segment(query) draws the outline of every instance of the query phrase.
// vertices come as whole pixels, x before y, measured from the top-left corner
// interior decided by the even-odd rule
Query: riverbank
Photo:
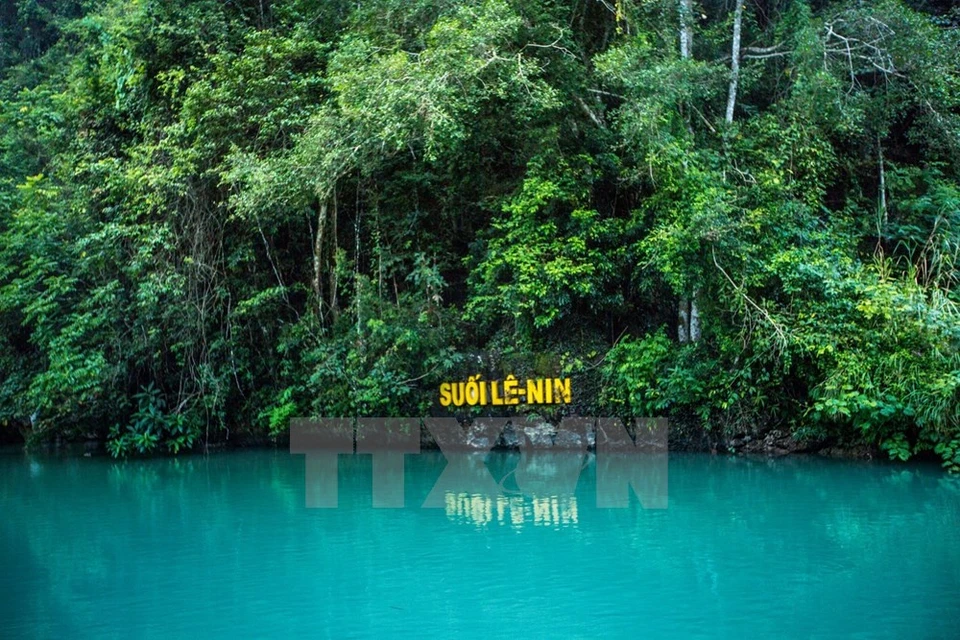
[[[772,428],[722,435],[672,422],[667,430],[667,443],[652,443],[655,447],[669,452],[778,457],[793,455],[812,455],[843,459],[888,459],[887,455],[876,446],[844,443],[833,440],[799,439],[785,429]],[[546,421],[507,421],[496,433],[478,421],[463,425],[463,439],[457,445],[458,449],[472,451],[517,451],[526,446],[539,450],[573,450],[596,451],[598,431],[596,424],[580,424],[575,430]],[[199,443],[193,450],[200,453],[249,448],[289,448],[290,437],[288,432],[275,436],[234,430],[226,437]],[[33,444],[32,448],[63,451],[80,455],[100,455],[106,453],[106,439],[94,437],[69,439],[58,438]],[[18,431],[0,429],[0,446],[26,446],[25,438]],[[421,425],[419,445],[422,451],[435,451],[441,449],[430,430]],[[600,446],[611,437],[601,430]],[[631,438],[636,438],[636,428],[628,427],[627,432]]]

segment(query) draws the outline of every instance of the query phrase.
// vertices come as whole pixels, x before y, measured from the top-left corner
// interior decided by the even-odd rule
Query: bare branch
[[[601,128],[605,128],[605,126],[601,119],[594,113],[582,98],[578,96],[574,96],[574,99],[585,113],[595,125]]]
[[[548,44],[527,43],[522,49],[533,48],[555,49],[568,56],[574,58],[576,58],[575,54],[565,47],[558,44],[563,40],[565,29],[557,25],[551,25],[559,32],[557,38],[552,42]]]
[[[891,76],[902,77],[895,64],[892,56],[886,47],[886,41],[896,34],[889,26],[872,16],[867,17],[864,24],[851,25],[847,18],[845,13],[824,25],[824,64],[827,65],[830,56],[839,56],[847,66],[852,89],[859,86],[857,66],[866,65],[881,73],[885,78]],[[846,32],[864,31],[867,37],[860,37],[852,35],[845,35]]]
[[[587,89],[587,91],[595,94],[607,96],[615,98],[622,100],[626,100],[626,97],[622,95],[609,92],[597,89]]]
[[[778,50],[784,43],[778,43],[769,47],[743,47],[743,50],[755,54],[765,54],[772,53]]]
[[[745,59],[761,60],[765,59],[788,56],[793,54],[793,51],[781,51],[779,52],[774,52],[763,54],[744,54],[742,57]]]
[[[716,267],[730,284],[736,292],[748,306],[753,308],[761,314],[777,335],[778,341],[778,345],[781,350],[785,349],[788,344],[788,340],[786,332],[782,326],[773,318],[767,310],[757,304],[746,292],[742,286],[737,284],[721,266],[718,261],[716,256],[715,249],[711,249],[713,261]]]

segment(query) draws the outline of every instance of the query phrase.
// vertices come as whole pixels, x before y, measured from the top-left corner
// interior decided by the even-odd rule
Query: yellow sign
[[[466,382],[445,382],[439,386],[439,402],[443,407],[480,406],[491,405],[495,406],[525,404],[571,404],[571,378],[548,378],[528,379],[522,384],[514,375],[509,375],[503,380],[482,381],[480,374],[469,377]]]

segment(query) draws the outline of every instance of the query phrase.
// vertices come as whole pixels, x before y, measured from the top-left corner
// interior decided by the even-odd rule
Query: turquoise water
[[[537,496],[516,495],[505,482],[506,495],[446,495],[441,509],[419,508],[446,463],[440,454],[408,456],[403,481],[406,509],[372,509],[370,457],[341,456],[338,509],[306,509],[304,458],[281,451],[258,451],[120,463],[108,459],[31,456],[15,451],[0,455],[0,638],[166,638],[363,637],[480,638],[617,637],[638,638],[960,638],[960,483],[935,468],[797,458],[766,460],[673,454],[669,462],[669,507],[597,509],[594,462],[586,465],[574,495],[549,495],[549,483],[537,483]],[[499,479],[517,457],[491,453],[485,463]]]

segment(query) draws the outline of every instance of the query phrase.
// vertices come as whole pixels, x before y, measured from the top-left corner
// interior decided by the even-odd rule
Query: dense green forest
[[[777,427],[804,441],[878,446],[900,459],[933,452],[960,469],[960,12],[950,1],[635,0],[3,0],[0,14],[0,429],[38,443],[55,438],[104,437],[112,454],[182,450],[243,435],[283,435],[292,415],[421,415],[433,410],[439,381],[475,370],[476,355],[574,377],[576,413],[663,416],[712,443]]]

